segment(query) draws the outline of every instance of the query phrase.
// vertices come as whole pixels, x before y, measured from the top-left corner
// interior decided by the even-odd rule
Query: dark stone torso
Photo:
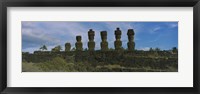
[[[107,32],[106,31],[102,31],[101,34],[101,40],[102,38],[101,47],[102,52],[103,51],[107,51],[108,49],[107,35]]]

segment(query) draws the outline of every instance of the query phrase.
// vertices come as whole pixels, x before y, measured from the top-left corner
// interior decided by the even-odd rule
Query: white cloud
[[[143,47],[141,48],[137,49],[140,50],[149,51],[150,47]]]
[[[33,29],[29,28],[27,29],[22,29],[22,32],[23,38],[28,38],[33,40],[31,40],[33,43],[34,40],[32,39],[35,39],[35,41],[43,43],[49,43],[50,42],[54,44],[60,43],[60,40],[57,39],[47,35],[48,34],[44,34],[46,33],[42,31],[37,29],[31,28]]]
[[[155,33],[155,32],[160,30],[162,28],[159,26],[155,27],[150,29],[150,33]]]
[[[36,47],[31,47],[23,49],[23,52],[27,52],[32,53],[37,49],[39,48]]]
[[[168,24],[169,28],[173,28],[178,27],[178,23],[170,23]]]
[[[37,42],[37,45],[39,42],[43,42],[39,44],[42,45],[44,44],[48,46],[53,46],[60,45],[64,47],[64,45],[66,42],[70,42],[73,49],[73,47],[75,47],[76,40],[76,36],[80,35],[82,38],[83,48],[87,48],[88,37],[87,33],[90,28],[88,27],[83,26],[79,23],[74,22],[70,22],[70,25],[69,22],[46,22],[44,25],[44,21],[42,25],[40,23],[41,22],[26,22],[22,24],[23,26],[22,30],[23,38],[28,38],[23,40],[31,40],[31,42],[29,43]],[[95,35],[96,49],[100,49],[100,45],[101,39],[100,34],[100,30],[94,30],[96,34]],[[23,51],[28,51],[26,50],[28,49],[23,49]],[[27,50],[30,50],[34,48],[30,48]],[[47,45],[51,43],[52,45]],[[27,46],[27,44],[23,44],[26,46]],[[40,25],[36,25],[36,24],[40,24]]]

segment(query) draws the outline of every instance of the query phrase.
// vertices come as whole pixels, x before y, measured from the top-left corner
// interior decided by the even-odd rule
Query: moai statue
[[[122,34],[120,29],[118,27],[115,31],[115,35],[116,41],[114,42],[115,50],[121,50],[122,46],[122,41],[120,40],[121,38],[121,34]]]
[[[91,28],[88,32],[88,40],[89,38],[88,47],[89,52],[90,51],[94,51],[95,45],[94,39],[95,33]]]
[[[107,51],[108,49],[107,35],[107,31],[101,31],[100,35],[101,34],[102,43],[101,41],[101,50],[103,51]]]
[[[71,44],[70,43],[66,43],[65,45],[65,49],[66,53],[68,50],[69,52],[71,48]]]
[[[135,34],[133,29],[128,29],[128,32],[127,32],[129,43],[128,41],[127,45],[129,51],[134,51],[135,50],[135,46],[134,37]]]
[[[77,42],[75,43],[76,49],[76,51],[82,51],[83,49],[82,45],[83,47],[83,45],[81,41],[81,36],[76,36],[76,38]]]

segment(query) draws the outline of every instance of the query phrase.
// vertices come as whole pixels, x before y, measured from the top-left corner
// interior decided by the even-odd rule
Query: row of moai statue
[[[128,40],[129,40],[127,44],[128,50],[130,51],[134,51],[135,49],[134,34],[135,34],[133,29],[128,29],[127,36],[128,34]],[[122,41],[120,40],[121,38],[122,33],[120,29],[121,28],[117,28],[115,31],[115,37],[116,39],[114,43],[115,49],[116,50],[121,50],[122,48]],[[95,49],[95,41],[94,43],[95,30],[94,32],[91,28],[88,32],[88,40],[89,38],[88,46],[88,50],[90,51],[94,51]],[[101,38],[102,42],[100,43],[101,47],[101,50],[104,51],[105,51],[109,50],[108,46],[107,37],[107,31],[101,31],[100,34],[101,34]],[[76,36],[76,38],[77,42],[75,43],[76,51],[83,51],[83,43],[81,41],[81,36]],[[65,51],[70,51],[71,47],[71,44],[70,43],[66,43],[65,46]]]

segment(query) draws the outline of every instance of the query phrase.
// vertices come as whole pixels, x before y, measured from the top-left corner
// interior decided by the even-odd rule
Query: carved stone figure
[[[107,35],[107,31],[101,31],[100,35],[101,34],[102,43],[101,41],[101,50],[103,51],[107,51],[108,49]]]
[[[128,41],[127,45],[129,51],[134,51],[135,50],[135,46],[134,37],[135,34],[133,29],[128,29],[128,32],[127,32],[129,43]]]
[[[115,50],[120,50],[122,47],[122,41],[120,40],[121,38],[121,34],[122,34],[120,29],[118,27],[115,31],[115,35],[116,41],[114,42],[115,48]]]
[[[94,51],[95,45],[94,39],[95,33],[91,28],[88,32],[88,40],[89,38],[88,47],[89,52],[90,51]]]
[[[65,49],[66,53],[68,50],[69,52],[71,48],[71,44],[70,43],[66,43],[65,45]]]
[[[76,51],[82,51],[83,49],[83,45],[81,41],[81,36],[76,36],[76,38],[77,42],[75,43],[76,49]]]

